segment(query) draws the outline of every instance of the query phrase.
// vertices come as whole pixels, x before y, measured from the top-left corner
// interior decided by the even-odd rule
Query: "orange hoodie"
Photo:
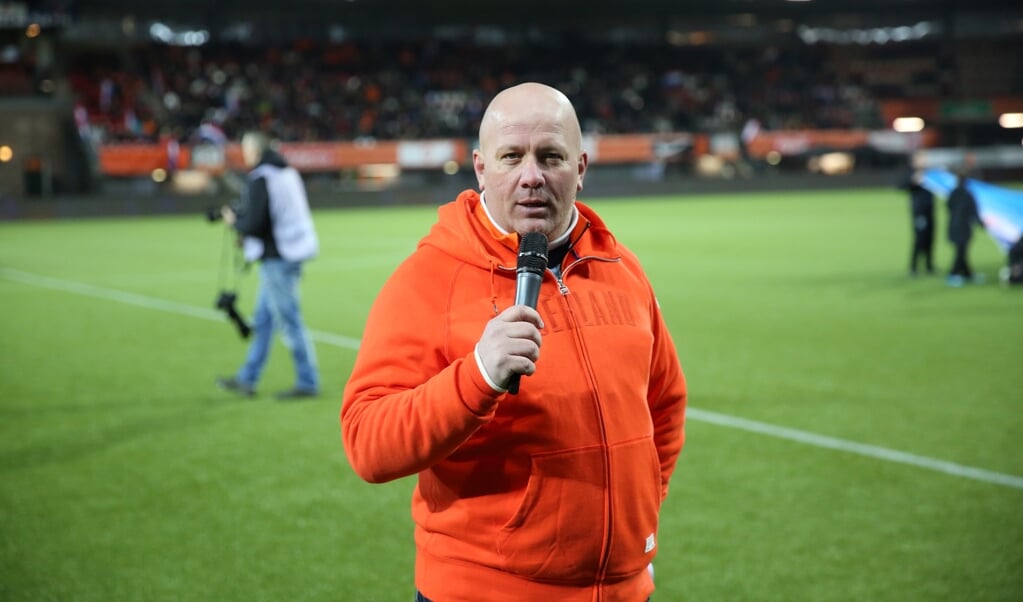
[[[559,281],[550,270],[544,275],[537,308],[543,320],[541,352],[533,376],[523,377],[518,395],[495,392],[486,382],[474,358],[474,347],[488,321],[514,301],[518,236],[500,234],[485,215],[478,193],[470,190],[439,209],[437,223],[384,285],[369,314],[358,357],[345,390],[341,418],[344,445],[352,468],[366,481],[383,482],[418,473],[412,504],[417,549],[416,586],[434,602],[607,601],[636,602],[649,597],[654,585],[646,569],[656,553],[658,513],[684,440],[685,380],[653,292],[635,256],[616,241],[593,210],[578,201],[579,218]]]

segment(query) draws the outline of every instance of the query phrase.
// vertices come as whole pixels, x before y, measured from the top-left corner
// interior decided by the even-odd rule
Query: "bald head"
[[[243,159],[247,167],[252,167],[259,163],[263,154],[270,146],[270,138],[261,132],[251,131],[244,134],[241,141],[241,146],[243,155]]]
[[[473,164],[480,190],[485,194],[485,202],[491,218],[506,232],[543,232],[552,240],[564,233],[572,222],[576,194],[582,187],[589,156],[583,151],[580,126],[574,109],[568,98],[558,90],[538,83],[526,83],[503,90],[492,100],[481,121],[478,149],[473,151]]]
[[[536,128],[551,128],[561,133],[573,150],[578,152],[581,148],[581,129],[573,106],[567,96],[555,88],[542,84],[529,82],[517,85],[504,90],[495,96],[487,108],[482,119],[479,134],[480,147],[486,152],[502,131],[526,126]]]

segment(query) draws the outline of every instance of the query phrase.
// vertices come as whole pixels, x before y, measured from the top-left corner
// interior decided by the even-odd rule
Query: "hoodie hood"
[[[281,154],[274,150],[268,148],[264,150],[259,162],[258,165],[271,165],[276,167],[283,168],[288,166],[286,159]]]
[[[512,271],[516,269],[519,240],[518,233],[505,234],[499,231],[486,214],[479,193],[473,190],[465,190],[452,202],[441,206],[438,210],[438,219],[429,232],[419,243],[420,247],[431,246],[466,263],[489,270]],[[580,217],[569,239],[570,253],[576,258],[591,256],[616,259],[620,254],[617,241],[594,211],[581,202],[576,201],[575,205]]]

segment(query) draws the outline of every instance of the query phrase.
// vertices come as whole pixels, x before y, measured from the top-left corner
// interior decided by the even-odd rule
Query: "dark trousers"
[[[929,273],[933,272],[933,247],[934,233],[932,229],[927,229],[920,231],[915,231],[913,245],[911,253],[910,272],[917,273],[918,269],[918,263],[922,261],[927,272]]]
[[[952,267],[950,275],[958,275],[968,279],[972,277],[972,271],[969,265],[968,258],[968,251],[969,241],[960,243],[958,242],[954,243],[955,253]]]

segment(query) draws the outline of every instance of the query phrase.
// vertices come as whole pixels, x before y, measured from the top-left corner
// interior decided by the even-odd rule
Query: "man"
[[[1007,255],[1007,265],[1000,270],[1000,278],[1003,285],[1014,285],[1023,284],[1023,235],[1018,239],[1009,247]]]
[[[913,240],[909,270],[910,276],[916,276],[918,272],[918,264],[922,261],[928,274],[934,274],[933,261],[934,231],[934,196],[932,192],[920,185],[922,174],[914,163],[910,168],[906,176],[900,184],[900,188],[908,191],[910,199],[910,209],[913,231]]]
[[[315,350],[304,327],[299,302],[299,286],[304,262],[313,258],[318,253],[318,239],[314,228],[303,182],[298,172],[287,164],[281,155],[269,148],[269,138],[261,133],[247,133],[242,140],[242,151],[246,167],[250,167],[242,207],[238,214],[228,207],[222,209],[223,218],[243,236],[243,245],[246,262],[260,261],[260,279],[252,327],[253,337],[245,362],[234,376],[218,378],[219,387],[247,396],[252,396],[266,362],[275,331],[280,330],[284,343],[290,350],[295,370],[295,383],[292,388],[277,394],[279,400],[294,400],[315,397],[320,389]]]
[[[968,252],[974,226],[983,224],[980,219],[975,198],[966,185],[967,179],[963,168],[957,171],[957,183],[947,198],[947,205],[949,213],[948,230],[948,240],[954,245],[955,253],[953,264],[947,280],[948,286],[959,287],[975,279],[968,258]]]
[[[481,194],[469,189],[438,210],[438,221],[386,283],[370,311],[360,349],[345,391],[341,417],[344,444],[352,467],[365,481],[384,482],[418,473],[412,504],[417,551],[415,580],[420,600],[490,602],[534,600],[642,602],[654,591],[651,563],[657,550],[658,514],[683,443],[686,385],[673,343],[651,287],[636,257],[615,239],[593,209],[576,201],[588,164],[574,107],[561,91],[527,82],[497,94],[484,114],[473,161]],[[519,236],[540,231],[550,240],[548,272],[544,273],[536,309],[514,304]],[[506,392],[514,375],[523,376],[518,394]]]

